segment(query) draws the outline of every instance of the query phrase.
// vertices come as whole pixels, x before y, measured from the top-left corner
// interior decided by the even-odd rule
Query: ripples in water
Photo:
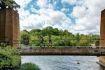
[[[98,60],[98,58],[94,56],[22,56],[22,63],[26,63],[29,62],[37,64],[40,68],[42,70],[105,70],[105,68],[102,67],[96,63]]]

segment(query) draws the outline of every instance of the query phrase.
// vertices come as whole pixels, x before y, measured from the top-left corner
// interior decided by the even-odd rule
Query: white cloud
[[[71,4],[72,5],[76,5],[73,7],[73,11],[72,14],[69,15],[71,15],[75,17],[76,17],[76,21],[75,24],[72,24],[71,19],[66,16],[66,14],[62,13],[67,10],[66,8],[62,8],[62,9],[61,13],[60,11],[56,11],[53,9],[53,5],[49,4],[47,4],[47,0],[38,0],[37,3],[40,8],[40,10],[36,10],[33,5],[33,7],[31,7],[31,11],[39,14],[33,14],[28,11],[30,10],[24,10],[24,6],[25,8],[28,4],[28,3],[32,1],[33,0],[14,0],[22,7],[19,10],[20,17],[20,21],[21,29],[24,29],[25,27],[30,29],[35,28],[41,28],[49,26],[51,26],[62,29],[68,29],[68,30],[73,32],[74,33],[85,33],[83,34],[91,33],[95,33],[99,32],[100,22],[100,18],[101,10],[105,9],[105,0],[100,0],[102,1],[98,0],[62,0],[62,4],[66,2],[67,3]]]
[[[20,1],[21,0],[14,0],[22,7],[19,9],[20,21],[20,26],[21,30],[26,29],[41,28],[47,27],[48,26],[52,26],[56,28],[65,29],[67,29],[71,26],[69,26],[71,23],[71,21],[63,12],[57,11],[54,10],[52,5],[50,4],[46,4],[47,2],[47,0],[38,0],[37,3],[41,9],[40,10],[36,10],[33,5],[31,8],[32,12],[36,12],[39,14],[33,14],[28,11],[30,10],[24,10],[24,6],[25,8],[28,4],[28,3],[32,1],[33,0],[26,0],[28,1],[24,0]]]
[[[17,4],[18,3],[22,8],[24,7],[32,0],[15,0]]]
[[[52,10],[54,9],[41,9],[40,8],[39,13],[38,15],[33,14],[29,14],[29,16],[27,16],[23,19],[25,20],[22,20],[21,24],[24,23],[23,25],[27,28],[29,29],[38,28],[43,28],[48,26],[52,26],[56,28],[57,27],[61,29],[67,29],[70,27],[68,26],[71,22],[71,20],[67,17],[66,16],[64,13],[57,11]]]
[[[80,7],[82,6],[76,6],[75,8],[74,6],[73,13],[72,12],[73,16],[77,17],[75,18],[80,18],[85,17],[85,16],[87,13],[87,11],[85,7],[84,6]]]
[[[71,28],[73,29],[72,32],[76,33],[80,32],[78,33],[85,33],[83,34],[92,33],[97,33],[101,31],[99,30],[100,24],[100,18],[101,10],[105,9],[105,3],[104,5],[105,0],[100,0],[102,1],[98,0],[81,0],[81,1],[85,2],[80,5],[76,5],[73,9],[72,15],[76,17],[77,19],[76,20],[76,24]]]
[[[62,0],[62,4],[63,3],[65,2],[70,4],[73,5],[78,1],[76,0]]]
[[[41,8],[43,8],[47,6],[46,3],[47,5],[47,0],[38,0],[37,3]]]

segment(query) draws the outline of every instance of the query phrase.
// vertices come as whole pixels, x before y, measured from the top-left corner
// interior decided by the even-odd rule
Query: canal
[[[22,56],[21,59],[22,63],[25,63],[30,62],[36,64],[40,67],[41,70],[105,70],[105,68],[96,63],[97,61],[98,63],[98,57],[94,56]]]

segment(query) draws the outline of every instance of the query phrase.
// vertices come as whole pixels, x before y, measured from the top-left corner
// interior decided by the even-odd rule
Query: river
[[[21,59],[22,63],[25,63],[30,62],[35,64],[39,66],[41,70],[105,70],[105,68],[101,67],[101,66],[95,62],[98,62],[98,58],[95,56],[22,56]]]

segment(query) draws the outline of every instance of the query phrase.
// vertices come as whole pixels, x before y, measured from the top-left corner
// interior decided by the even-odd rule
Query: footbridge
[[[44,48],[38,47],[40,48],[21,48],[20,52],[22,56],[23,56],[27,55],[26,56],[30,55],[28,56],[33,55],[71,55],[75,56],[73,55],[80,56],[105,56],[105,48],[95,48],[89,47],[85,48],[81,47],[70,47],[66,48],[68,47],[64,48],[60,48],[50,47],[42,47]]]

